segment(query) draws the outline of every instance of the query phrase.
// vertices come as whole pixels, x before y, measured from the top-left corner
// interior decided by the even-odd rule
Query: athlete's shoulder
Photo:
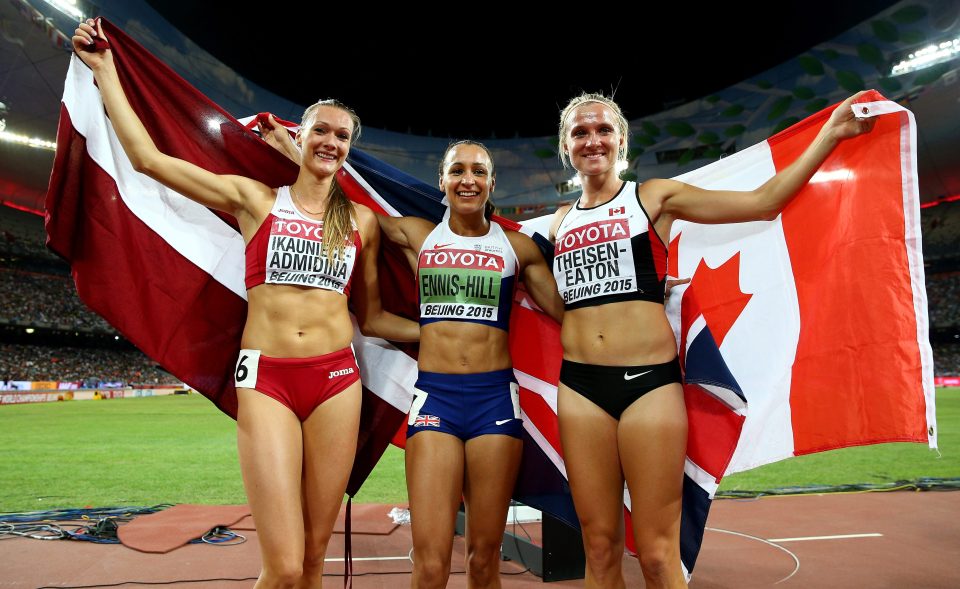
[[[577,201],[568,201],[570,202],[561,203],[555,212],[554,212],[550,227],[549,236],[550,241],[555,241],[558,231],[563,220],[575,205]]]
[[[351,202],[354,208],[354,212],[358,219],[362,218],[375,220],[375,212],[366,205],[352,201]]]
[[[379,235],[380,229],[376,214],[368,207],[362,204],[353,202],[353,212],[354,220],[357,230],[359,230],[363,243],[368,242],[373,235]]]
[[[507,238],[515,248],[519,245],[522,247],[528,245],[535,245],[532,239],[528,235],[516,230],[503,228],[504,233]]]
[[[682,182],[676,180],[659,178],[651,178],[642,183],[638,184],[636,191],[638,197],[644,200],[649,199],[661,200],[676,192],[686,185]]]
[[[418,229],[422,231],[424,230],[431,231],[436,228],[439,224],[424,218],[413,216],[400,217],[400,218],[405,226]]]
[[[562,217],[573,208],[577,201],[573,200],[560,203],[554,214],[555,217]]]
[[[530,263],[543,259],[543,253],[540,248],[532,238],[525,234],[518,231],[510,230],[505,230],[505,234],[509,241],[516,257],[521,262],[521,266],[525,266]]]
[[[260,209],[265,205],[271,208],[276,199],[280,189],[269,186],[257,180],[242,176],[232,175],[224,176],[232,181],[242,195],[245,201],[251,208]]]

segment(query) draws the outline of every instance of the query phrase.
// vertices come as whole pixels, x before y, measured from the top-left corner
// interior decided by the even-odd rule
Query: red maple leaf
[[[722,344],[725,337],[742,312],[753,295],[742,292],[739,281],[740,261],[740,251],[715,269],[710,267],[702,258],[683,297],[681,308],[681,327],[684,340],[691,323],[702,314],[718,347]]]

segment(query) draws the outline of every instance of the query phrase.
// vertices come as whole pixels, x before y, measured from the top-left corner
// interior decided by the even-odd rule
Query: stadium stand
[[[956,376],[960,375],[960,344],[934,344],[933,350],[934,356],[934,368],[935,376]]]
[[[960,321],[960,272],[950,272],[948,273],[936,273],[927,276],[928,307],[931,327],[942,328],[957,326]]]
[[[128,386],[169,384],[174,381],[170,375],[157,368],[149,359],[137,350],[118,350],[56,346],[0,344],[0,381],[62,381],[79,383],[80,388],[97,388],[103,383],[121,383]]]
[[[49,337],[40,346],[9,336],[10,329],[16,327],[18,332],[26,328],[57,330],[57,334],[100,334],[112,341],[117,332],[101,318],[86,308],[77,295],[67,265],[46,249],[42,217],[0,205],[0,231],[4,237],[0,244],[0,324],[7,331],[1,331],[0,378],[7,380],[50,380],[92,382],[112,382],[118,380],[128,384],[170,383],[175,380],[150,362],[143,354],[129,346],[124,350],[90,346],[89,340],[83,343],[61,337],[62,346],[51,346]],[[960,333],[960,260],[957,256],[957,245],[960,241],[960,203],[943,203],[922,211],[925,255],[938,260],[936,272],[928,269],[927,288],[931,329],[940,335],[933,340],[936,376],[960,376],[960,343],[952,343],[953,333]]]
[[[924,257],[928,260],[935,260],[946,257],[957,257],[960,240],[960,201],[940,202],[933,206],[922,209],[921,218]]]
[[[45,247],[45,236],[42,217],[0,205],[0,357],[0,385],[14,381],[52,381],[77,383],[81,387],[99,387],[102,383],[136,385],[176,384],[177,380],[165,372],[118,335],[117,331],[83,304],[76,292],[67,265]]]

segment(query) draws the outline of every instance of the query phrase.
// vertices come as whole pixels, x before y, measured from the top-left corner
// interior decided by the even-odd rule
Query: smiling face
[[[336,173],[341,167],[349,152],[354,132],[354,122],[349,112],[335,106],[322,105],[317,107],[308,124],[302,125],[297,137],[297,141],[302,151],[301,165],[320,177],[325,177]]]
[[[442,171],[439,182],[439,187],[445,193],[453,213],[466,215],[478,212],[483,213],[496,182],[491,158],[482,146],[468,143],[455,144],[448,150],[442,163]]]
[[[564,122],[563,149],[571,164],[581,175],[589,176],[607,173],[615,170],[619,154],[625,144],[625,140],[619,129],[618,116],[607,106],[598,102],[587,102],[571,110]]]

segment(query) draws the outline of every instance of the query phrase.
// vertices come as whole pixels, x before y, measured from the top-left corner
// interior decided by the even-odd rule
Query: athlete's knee
[[[306,576],[316,575],[318,573],[322,574],[324,564],[326,549],[326,543],[321,546],[308,547],[307,551],[304,558],[303,567],[303,574]]]
[[[303,576],[303,563],[294,561],[293,559],[282,559],[281,561],[270,563],[265,565],[260,579],[266,587],[274,587],[278,589],[286,589],[295,587],[300,581]]]
[[[467,571],[471,586],[488,586],[499,574],[500,552],[500,542],[493,542],[475,543],[467,548]]]
[[[638,558],[645,578],[651,581],[655,581],[659,584],[676,576],[681,570],[679,560],[679,549],[666,539],[657,539],[638,546]]]
[[[584,528],[583,540],[585,554],[588,566],[597,573],[617,569],[620,565],[623,554],[623,538],[615,531],[604,531],[588,530]]]
[[[415,550],[413,555],[414,563],[414,572],[417,582],[417,586],[425,588],[438,587],[444,587],[448,581],[450,565],[449,557],[445,558],[437,554],[433,554],[425,553],[421,554]]]

